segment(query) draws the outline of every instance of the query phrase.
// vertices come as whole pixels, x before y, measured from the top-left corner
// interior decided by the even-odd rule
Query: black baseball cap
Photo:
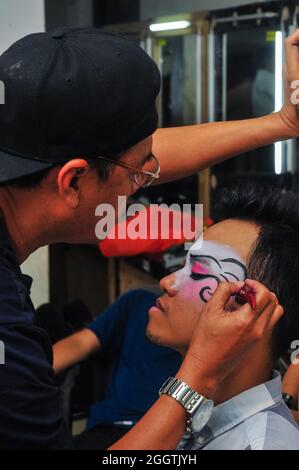
[[[0,80],[4,83],[5,95],[5,103],[0,105],[0,183],[9,181],[35,173],[78,156],[92,158],[97,156],[112,157],[136,144],[153,133],[157,127],[157,116],[155,101],[160,89],[160,74],[156,65],[137,43],[119,35],[103,32],[96,28],[83,28],[69,29],[64,27],[51,32],[32,34],[19,40],[0,56]]]

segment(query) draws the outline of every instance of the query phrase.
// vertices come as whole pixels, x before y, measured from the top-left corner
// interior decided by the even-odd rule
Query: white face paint
[[[174,273],[174,284],[172,287],[187,297],[200,298],[203,303],[208,301],[216,289],[220,282],[225,282],[244,281],[247,276],[247,270],[245,262],[237,252],[230,246],[216,243],[211,241],[199,239],[192,246],[188,252],[184,268]]]

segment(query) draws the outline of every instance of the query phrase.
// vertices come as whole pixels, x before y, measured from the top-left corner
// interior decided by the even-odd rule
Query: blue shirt
[[[299,429],[290,411],[282,400],[281,378],[278,373],[274,371],[274,378],[268,382],[252,388],[220,404],[213,409],[212,415],[207,425],[201,430],[196,431],[190,435],[186,435],[177,448],[183,450],[264,450],[299,450]]]
[[[96,335],[100,341],[102,350],[114,351],[118,353],[118,357],[108,389],[104,400],[95,404],[91,407],[87,428],[92,428],[100,424],[126,421],[137,422],[158,398],[158,390],[167,378],[177,373],[182,361],[181,355],[165,347],[158,346],[150,342],[146,336],[146,328],[148,321],[148,310],[155,304],[157,296],[144,290],[134,290],[122,296],[91,324],[90,328]]]
[[[0,449],[66,449],[72,447],[71,436],[67,430],[61,415],[58,389],[53,385],[52,352],[52,347],[47,334],[40,327],[30,297],[31,278],[22,274],[15,255],[12,248],[3,222],[0,218],[0,340],[4,346],[5,362],[0,365]]]

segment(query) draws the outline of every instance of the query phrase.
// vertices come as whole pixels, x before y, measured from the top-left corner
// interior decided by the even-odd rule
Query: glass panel
[[[242,32],[235,32],[227,35],[227,119],[238,119],[263,116],[274,111],[275,107],[275,34],[257,30],[250,34]],[[266,39],[268,36],[268,43]]]
[[[159,101],[159,127],[168,127],[194,124],[200,120],[200,69],[199,57],[200,56],[198,35],[194,34],[158,37],[153,37],[154,49],[153,56],[159,66],[162,78],[162,86]],[[197,174],[177,182],[166,184],[148,189],[138,191],[134,198],[144,202],[173,204],[174,203],[183,204],[187,203],[194,204],[198,202],[198,179]]]
[[[216,120],[226,119],[231,120],[244,119],[252,117],[258,117],[273,112],[275,108],[275,44],[276,32],[260,28],[261,29],[236,31],[216,36],[215,45],[216,69]],[[236,159],[231,160],[217,167],[216,172],[227,174],[235,172],[242,173],[252,172],[275,173],[275,145],[251,151]],[[285,172],[285,158],[284,149],[282,145],[283,159],[282,171]]]
[[[197,120],[198,113],[197,88],[197,73],[198,61],[196,60],[197,50],[197,35],[183,35],[164,38],[159,38],[158,41],[160,48],[160,66],[162,77],[162,104],[161,113],[162,111],[161,121],[162,127],[167,127],[194,124]]]

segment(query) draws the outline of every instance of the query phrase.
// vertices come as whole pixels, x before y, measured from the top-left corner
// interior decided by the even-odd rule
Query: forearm
[[[173,399],[166,396],[161,396],[157,401],[137,424],[121,439],[112,446],[110,450],[172,450],[176,448],[184,433],[186,422],[186,413],[182,406]]]
[[[100,344],[98,339],[92,331],[88,329],[85,329],[68,337],[54,344],[53,349],[53,367],[56,375],[75,364],[84,360],[91,354],[100,348]]]
[[[76,363],[81,361],[81,355],[78,350],[74,350],[72,345],[69,345],[67,340],[62,340],[53,345],[53,366],[55,374],[59,374]]]
[[[186,413],[182,406],[172,398],[164,395],[157,400],[157,401],[137,424],[121,439],[112,446],[110,450],[175,450],[184,434],[186,423]],[[209,378],[204,371],[199,371],[190,360],[186,357],[176,377],[179,378],[206,397],[210,397],[214,390],[215,382]]]
[[[286,140],[294,136],[295,131],[288,127],[280,113],[274,113],[264,117],[239,121],[219,122],[174,128],[158,129],[154,135],[153,142],[153,152],[159,160],[161,165],[161,178],[159,182],[165,182],[182,178],[203,170],[227,159],[251,150],[260,147],[282,140]]]

